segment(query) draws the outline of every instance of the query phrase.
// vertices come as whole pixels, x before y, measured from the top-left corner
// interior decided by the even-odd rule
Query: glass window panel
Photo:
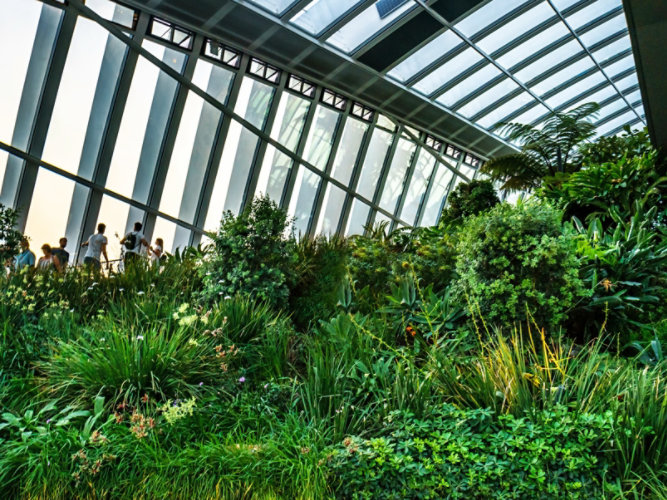
[[[253,3],[262,7],[270,12],[274,14],[280,14],[287,10],[297,0],[249,0]]]
[[[585,45],[589,47],[619,32],[627,29],[624,13],[620,12],[619,14],[610,20],[590,30],[580,34],[580,38]]]
[[[548,99],[545,102],[553,108],[557,108],[565,102],[577,97],[580,94],[606,81],[606,79],[599,71],[595,71],[595,73],[569,86],[562,91]]]
[[[423,226],[432,226],[436,224],[439,219],[443,200],[446,195],[454,174],[451,170],[441,163],[438,163],[432,188],[424,206],[421,224]],[[456,167],[456,161],[448,158],[444,158],[451,166]]]
[[[519,88],[518,85],[508,78],[506,78],[481,94],[458,110],[459,113],[468,118],[478,113],[493,103],[501,99]]]
[[[396,208],[405,184],[405,177],[417,147],[413,142],[400,138],[392,160],[382,194],[379,203],[380,207],[393,214]]]
[[[377,124],[376,125],[377,127],[381,127],[393,133],[396,129],[396,123],[388,118],[382,114],[378,114]]]
[[[283,93],[278,107],[275,121],[270,134],[272,138],[276,140],[291,151],[295,150],[299,141],[311,102],[289,93]],[[279,203],[281,199],[287,177],[293,163],[292,159],[269,144],[266,150],[255,194],[266,194]]]
[[[599,112],[598,117],[596,121],[600,121],[611,115],[616,112],[624,108],[627,108],[625,101],[619,97],[619,98],[612,102],[602,107]]]
[[[91,156],[93,165],[99,151],[106,126],[106,118],[110,112],[117,82],[126,50],[126,45],[95,23],[83,17],[78,17],[59,88],[43,152],[43,160],[72,173],[79,173],[79,161],[86,162],[82,155],[85,142],[89,150],[85,152]],[[92,164],[87,168],[82,165],[86,171],[81,173],[88,179],[94,171]]]
[[[581,0],[552,0],[553,5],[560,11],[562,12],[563,11],[569,7],[579,2]]]
[[[416,222],[416,218],[419,207],[426,193],[428,183],[436,163],[435,157],[426,151],[421,149],[410,184],[405,193],[405,202],[399,217],[413,226]]]
[[[386,225],[385,232],[389,232],[389,227],[392,221],[392,219],[384,214],[376,211],[375,216],[373,221],[373,225],[374,227],[378,227],[380,225],[384,224]]]
[[[109,20],[128,28],[133,28],[135,20],[135,13],[134,9],[121,5],[115,3],[110,0],[86,0],[85,5],[105,19]]]
[[[479,9],[473,11],[462,20],[455,25],[463,34],[470,38],[485,28],[516,8],[526,3],[529,0],[492,0]]]
[[[236,214],[240,211],[250,172],[259,142],[259,137],[234,120],[230,125],[225,141],[225,144],[217,172],[205,225],[205,229],[217,229],[224,210],[230,210]],[[270,86],[248,77],[244,77],[234,109],[236,113],[252,123],[259,128],[263,128],[273,94],[274,89]]]
[[[379,129],[374,129],[366,156],[362,165],[361,173],[357,188],[358,193],[369,200],[372,200],[375,192],[386,157],[393,140],[392,134]]]
[[[27,148],[27,136],[25,141],[13,142],[13,136],[30,61],[42,10],[47,11],[51,15],[53,28],[49,46],[53,45],[53,40],[60,15],[58,10],[35,0],[23,0],[19,2],[12,0],[0,0],[0,10],[2,14],[0,21],[0,70],[2,74],[0,81],[0,141],[14,145],[22,150]],[[48,65],[44,63],[42,75],[31,74],[30,85],[34,85],[40,88]],[[29,123],[20,124],[31,128],[32,118]]]
[[[477,45],[488,54],[493,53],[544,21],[555,16],[555,13],[548,3],[543,2],[507,22],[479,41]]]
[[[120,242],[120,238],[132,229],[132,225],[135,221],[129,219],[130,205],[104,194],[100,207],[97,220],[95,227],[100,223],[104,223],[107,227],[105,234],[108,240],[107,249],[108,256],[110,260],[120,259],[122,254],[122,250]],[[88,238],[91,235],[83,235],[84,239]]]
[[[558,23],[548,28],[541,31],[534,36],[509,51],[505,54],[497,58],[497,62],[502,66],[506,68],[510,68],[535,54],[535,47],[545,47],[562,38],[570,35],[570,32],[563,23]]]
[[[370,206],[355,198],[352,202],[350,213],[345,231],[345,235],[348,236],[360,234],[363,234],[370,211]]]
[[[205,174],[212,152],[218,126],[222,113],[190,90],[185,104],[173,150],[159,206],[161,212],[191,223],[193,223]],[[193,78],[193,83],[201,88],[207,88],[211,73],[211,64],[197,66]]]
[[[410,1],[405,3],[385,16],[381,16],[378,6],[381,0],[379,0],[360,13],[339,30],[326,40],[327,42],[346,52],[351,52],[378,32],[408,11],[417,7],[417,3]]]
[[[414,89],[427,95],[429,95],[449,82],[471,67],[483,58],[474,48],[468,46],[464,51],[448,60],[416,83]]]
[[[604,135],[629,122],[630,122],[637,117],[633,111],[629,111],[621,115],[598,127],[597,132],[600,135]]]
[[[631,49],[631,44],[629,36],[624,36],[624,37],[604,47],[603,47],[592,53],[593,57],[600,63],[604,63],[608,59],[613,57],[620,53]]]
[[[313,122],[309,130],[303,154],[304,159],[321,170],[324,170],[330,154],[338,121],[341,115],[337,112],[324,106],[318,105]]]
[[[319,234],[334,234],[337,230],[340,218],[346,197],[347,193],[333,184],[328,183],[323,200],[323,206],[317,226],[316,231]]]
[[[621,6],[621,0],[597,0],[597,1],[570,15],[565,18],[572,28],[576,30],[593,20],[598,18],[615,8]]]
[[[410,56],[387,73],[388,75],[402,82],[404,82],[428,66],[454,48],[461,45],[463,42],[454,32],[447,30]]]
[[[162,238],[164,245],[164,252],[173,253],[177,250],[183,250],[188,246],[191,233],[191,231],[179,226],[172,222],[157,216],[151,239],[151,243],[155,241],[156,238]]]
[[[329,0],[314,0],[289,21],[313,35],[317,35],[351,9],[360,4],[363,0],[337,0],[333,2]]]
[[[633,73],[615,82],[616,87],[621,91],[625,90],[638,85],[638,78],[636,73]]]
[[[527,82],[548,71],[575,54],[583,52],[580,45],[576,40],[572,40],[562,46],[549,52],[524,68],[516,72],[515,75],[520,81]]]
[[[289,215],[295,218],[294,224],[297,234],[306,234],[312,217],[313,207],[319,186],[322,180],[320,176],[302,166],[300,166],[298,171],[294,189],[290,201],[288,211]]]
[[[158,159],[169,115],[178,86],[177,82],[163,73],[158,68],[143,57],[139,57],[134,73],[114,150],[106,183],[106,188],[128,197],[136,196],[142,202],[146,201],[155,166]],[[181,53],[150,41],[144,41],[142,46],[152,54],[179,72],[184,68],[185,56]],[[143,186],[142,190],[135,190],[135,186]],[[137,172],[141,172],[141,178],[137,179]]]
[[[511,120],[512,122],[517,123],[529,124],[535,121],[535,120],[549,112],[548,108],[541,104],[536,105],[538,106],[534,106],[520,115],[516,117]]]
[[[586,71],[594,67],[594,64],[588,56],[569,65],[561,70],[532,86],[533,92],[541,96],[568,81],[576,77]]]
[[[613,78],[617,75],[629,69],[634,68],[634,59],[632,54],[629,55],[618,61],[610,65],[604,66],[603,67],[604,72],[611,78]]]
[[[359,152],[364,135],[368,129],[369,125],[362,121],[349,117],[346,122],[343,132],[332,167],[330,175],[337,180],[346,185],[349,183]]]
[[[492,111],[475,122],[483,128],[493,128],[495,125],[513,112],[531,103],[535,103],[536,102],[531,95],[523,91],[522,93],[506,102],[506,103],[492,109]]]
[[[502,74],[500,70],[491,64],[487,65],[473,73],[440,96],[436,99],[447,107],[452,106],[461,100],[475,93],[475,91],[487,83],[494,78]]]
[[[641,101],[642,98],[640,90],[637,90],[625,96],[628,102],[632,104],[633,104],[638,101]]]
[[[66,234],[69,210],[75,185],[74,182],[53,172],[40,168],[38,172],[31,202],[28,212],[25,233],[30,239],[32,250],[39,259],[41,255],[40,247],[45,243],[53,245]],[[77,240],[78,235],[69,235],[73,242]]]
[[[585,103],[592,102],[599,103],[617,93],[611,86],[607,86],[591,95],[580,100],[567,108],[566,111],[569,111]]]

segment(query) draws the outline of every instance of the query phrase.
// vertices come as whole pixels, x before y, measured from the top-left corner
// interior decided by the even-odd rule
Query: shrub
[[[626,125],[623,134],[606,137],[600,137],[594,142],[583,144],[580,150],[582,157],[582,163],[584,166],[595,165],[612,162],[617,162],[625,157],[629,158],[640,157],[651,153],[653,150],[647,128],[640,131],[634,132]]]
[[[520,203],[516,207],[502,203],[484,214],[468,219],[462,228],[457,269],[460,276],[457,287],[460,299],[464,301],[469,298],[473,307],[485,320],[497,325],[509,325],[526,320],[527,310],[531,312],[540,326],[548,327],[557,325],[566,317],[569,310],[586,293],[579,275],[579,264],[576,254],[577,236],[570,230],[563,230],[560,212],[546,205],[535,203]]]
[[[624,221],[628,221],[639,209],[657,207],[654,218],[657,224],[666,218],[667,203],[661,194],[667,189],[667,177],[660,173],[656,164],[656,153],[652,152],[640,157],[623,157],[613,162],[588,165],[580,171],[548,184],[542,189],[540,195],[556,204],[564,209],[566,221],[575,216],[581,220],[599,219],[606,224],[613,224],[612,211],[620,216]]]
[[[441,218],[441,224],[456,222],[460,223],[463,218],[469,216],[478,214],[492,208],[500,202],[492,182],[487,180],[473,180],[467,183],[460,183],[452,193],[448,196],[447,205],[443,210]]]
[[[4,266],[5,262],[12,258],[19,253],[19,244],[22,237],[21,233],[15,229],[18,217],[18,212],[10,208],[0,204],[0,266]]]
[[[489,410],[461,410],[449,405],[443,405],[424,418],[416,418],[410,413],[396,412],[386,419],[386,431],[368,440],[350,436],[330,454],[329,462],[338,495],[344,498],[385,499],[420,498],[531,498],[535,499],[599,497],[609,469],[608,451],[613,431],[613,420],[610,412],[602,415],[572,414],[564,407],[537,413],[533,420],[506,415],[497,417]]]
[[[51,356],[37,365],[40,372],[44,375],[43,386],[53,392],[62,394],[74,401],[85,401],[102,394],[111,402],[121,401],[135,404],[147,396],[153,401],[187,397],[208,390],[209,385],[219,383],[225,375],[213,346],[223,341],[204,335],[194,337],[187,325],[190,320],[186,319],[183,324],[171,329],[167,326],[142,328],[138,325],[131,329],[124,325],[120,326],[113,324],[112,320],[106,320],[88,333],[72,340],[55,342]]]
[[[209,303],[239,293],[249,295],[255,299],[264,301],[277,308],[287,303],[290,283],[293,278],[297,258],[294,239],[285,235],[291,225],[285,211],[278,208],[276,204],[268,197],[256,198],[240,215],[234,216],[230,211],[224,214],[219,231],[214,238],[212,254],[202,268],[204,287],[202,298]]]
[[[574,219],[575,226],[582,236],[578,250],[583,259],[582,275],[592,294],[591,298],[580,305],[573,314],[569,326],[571,331],[580,331],[595,335],[602,329],[615,334],[623,333],[627,335],[638,330],[649,330],[651,322],[664,318],[667,310],[665,306],[667,283],[667,231],[663,228],[655,229],[654,223],[657,206],[646,212],[636,205],[634,214],[628,222],[614,210],[610,211],[611,219],[615,224],[605,229],[600,219],[594,219],[586,226]],[[620,342],[628,341],[627,337]]]
[[[349,249],[346,241],[339,238],[331,238],[319,237],[314,239],[302,239],[297,246],[298,257],[297,280],[290,293],[290,307],[293,321],[297,328],[303,330],[323,319],[327,319],[335,314],[339,290],[346,278]]]

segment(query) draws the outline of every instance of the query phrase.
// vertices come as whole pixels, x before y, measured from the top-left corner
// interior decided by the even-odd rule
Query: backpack
[[[137,234],[135,233],[130,233],[126,236],[125,240],[124,245],[127,250],[133,250],[137,245]]]

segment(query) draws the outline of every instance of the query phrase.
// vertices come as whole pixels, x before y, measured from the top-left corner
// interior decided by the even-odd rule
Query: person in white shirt
[[[109,265],[109,261],[106,248],[108,242],[107,238],[104,234],[106,228],[105,224],[101,223],[97,226],[98,232],[90,236],[88,240],[81,245],[81,247],[88,247],[84,259],[84,265],[91,267],[96,270],[101,270],[101,265],[100,256],[104,254],[107,269]]]
[[[163,249],[164,247],[163,238],[156,238],[154,246],[148,247],[148,252],[151,258],[151,264],[155,265],[159,264],[159,262],[164,253]]]
[[[124,255],[124,262],[126,270],[130,263],[136,261],[139,257],[143,249],[142,247],[150,247],[142,232],[142,224],[139,222],[135,222],[134,226],[134,230],[126,234],[123,239],[120,240],[121,245],[124,245],[125,250]]]

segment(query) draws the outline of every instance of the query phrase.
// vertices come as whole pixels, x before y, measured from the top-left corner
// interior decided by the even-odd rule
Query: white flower
[[[143,291],[139,291],[138,290],[137,295],[143,295],[146,293]]]
[[[144,336],[142,335],[138,335],[137,338],[137,340],[143,340],[144,338]]]
[[[231,300],[231,297],[228,295],[224,297],[224,300]]]
[[[101,342],[105,342],[105,338],[103,337],[101,338],[100,339]]]

